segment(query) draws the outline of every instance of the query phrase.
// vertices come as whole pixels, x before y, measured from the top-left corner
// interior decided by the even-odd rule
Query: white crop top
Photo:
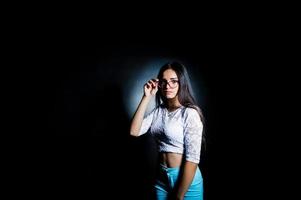
[[[201,147],[202,140],[203,124],[200,117],[198,113],[195,109],[182,106],[174,111],[170,112],[166,108],[161,105],[152,110],[144,119],[139,133],[139,136],[144,134],[148,132],[155,137],[159,148],[159,152],[168,152],[184,154],[187,161],[190,161],[198,164],[200,159]]]

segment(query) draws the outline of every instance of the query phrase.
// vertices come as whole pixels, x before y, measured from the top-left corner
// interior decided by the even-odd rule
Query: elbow
[[[138,137],[139,136],[139,132],[131,130],[130,131],[130,135],[134,137]]]
[[[140,130],[135,126],[132,124],[129,131],[131,136],[138,137],[139,135]]]

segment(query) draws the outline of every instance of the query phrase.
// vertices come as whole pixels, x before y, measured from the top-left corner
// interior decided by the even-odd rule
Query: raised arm
[[[130,128],[130,135],[135,136],[139,136],[140,131],[144,117],[147,107],[149,103],[153,96],[155,96],[156,92],[158,91],[158,87],[157,80],[153,79],[151,80],[149,80],[144,86],[144,94],[133,116]]]

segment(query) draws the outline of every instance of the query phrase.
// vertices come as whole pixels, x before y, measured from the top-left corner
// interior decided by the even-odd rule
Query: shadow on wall
[[[130,120],[127,115],[123,103],[122,85],[109,83],[111,84],[104,84],[97,92],[95,106],[92,106],[95,113],[95,128],[92,132],[90,144],[91,147],[89,155],[90,165],[88,168],[90,172],[87,177],[91,182],[96,187],[94,191],[98,193],[98,188],[102,188],[102,193],[116,189],[120,192],[114,194],[114,198],[121,198],[128,197],[132,199],[150,199],[151,188],[154,177],[154,168],[156,157],[154,146],[154,141],[148,136],[136,138],[129,135]],[[103,184],[105,180],[105,187]]]
[[[155,150],[152,149],[153,143],[152,138],[145,136],[137,138],[131,137],[129,133],[130,120],[127,115],[123,104],[122,88],[119,84],[110,82],[104,83],[99,84],[94,84],[100,87],[84,95],[79,92],[66,98],[73,104],[67,109],[62,106],[60,111],[58,109],[56,115],[64,114],[56,127],[58,139],[53,144],[54,150],[51,155],[48,168],[49,173],[47,176],[51,182],[54,182],[56,186],[64,189],[56,190],[65,193],[71,193],[75,195],[89,195],[98,197],[109,196],[113,195],[112,199],[121,199],[128,196],[132,199],[150,199],[151,186],[154,176],[154,168]],[[79,91],[79,88],[73,88],[72,91]]]

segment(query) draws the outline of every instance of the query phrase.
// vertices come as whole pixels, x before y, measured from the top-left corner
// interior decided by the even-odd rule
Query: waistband
[[[161,170],[168,173],[178,173],[180,169],[180,167],[170,168],[160,163],[160,170]]]

